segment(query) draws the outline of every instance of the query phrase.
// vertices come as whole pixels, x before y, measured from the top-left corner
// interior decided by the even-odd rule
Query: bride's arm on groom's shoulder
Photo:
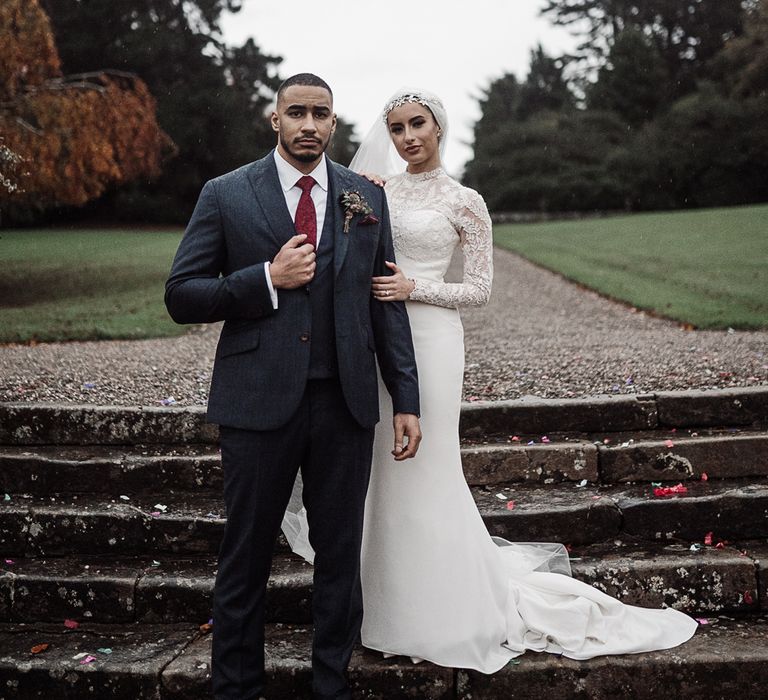
[[[486,304],[490,297],[493,275],[493,244],[491,219],[484,201],[478,193],[465,187],[455,207],[454,225],[460,238],[460,244],[463,256],[463,275],[461,283],[447,282],[434,282],[416,278],[414,288],[410,295],[411,300],[452,308],[463,306],[480,306]]]
[[[378,186],[383,188],[386,183],[386,179],[379,175],[374,173],[361,172],[359,175],[365,178],[374,184]]]

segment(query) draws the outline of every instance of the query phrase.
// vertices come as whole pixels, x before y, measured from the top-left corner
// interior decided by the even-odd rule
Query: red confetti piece
[[[515,502],[513,501],[508,501],[506,505],[507,510],[511,511],[512,510],[515,508]]]
[[[674,447],[674,442],[671,440],[666,440],[665,443],[664,443],[667,448],[671,448]]]
[[[64,626],[70,629],[77,629],[79,626],[79,622],[70,619],[66,619],[64,622]]]
[[[752,605],[754,601],[750,590],[746,590],[744,593],[744,602],[749,605]]]
[[[653,492],[655,496],[659,497],[663,497],[673,495],[683,494],[687,493],[688,489],[681,483],[677,484],[677,485],[669,487],[658,487],[654,488]]]
[[[570,553],[572,552],[572,545],[569,544],[565,544],[566,551]]]
[[[38,644],[32,647],[31,649],[31,653],[36,654],[37,654],[41,653],[45,651],[49,648],[49,644],[45,643],[41,643],[43,644]]]
[[[712,545],[713,537],[713,532],[707,532],[704,538],[704,544],[710,546]]]
[[[512,443],[513,442],[520,442],[521,440],[522,439],[518,436],[516,435],[511,438]]]
[[[708,481],[708,476],[706,472],[703,472],[701,475],[701,481],[705,482]]]

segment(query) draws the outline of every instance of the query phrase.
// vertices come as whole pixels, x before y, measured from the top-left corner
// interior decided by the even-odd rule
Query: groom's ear
[[[276,111],[273,111],[271,114],[270,121],[273,131],[279,132],[279,117]]]

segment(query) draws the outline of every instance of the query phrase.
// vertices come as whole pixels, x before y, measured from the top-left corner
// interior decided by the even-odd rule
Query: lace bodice
[[[388,179],[385,188],[390,209],[394,244],[398,264],[406,276],[414,280],[416,286],[409,299],[447,307],[453,307],[485,304],[489,299],[493,274],[491,221],[484,201],[479,194],[455,181],[440,168],[429,172],[416,174],[404,173]],[[456,246],[460,246],[463,253],[463,278],[461,283],[446,283],[444,279]]]

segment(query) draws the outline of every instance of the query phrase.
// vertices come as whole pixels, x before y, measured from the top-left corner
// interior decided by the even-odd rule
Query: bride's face
[[[387,118],[387,123],[390,135],[399,155],[408,162],[408,171],[412,173],[424,172],[435,169],[440,166],[439,143],[439,128],[430,110],[425,106],[415,102],[407,102],[389,111]]]

